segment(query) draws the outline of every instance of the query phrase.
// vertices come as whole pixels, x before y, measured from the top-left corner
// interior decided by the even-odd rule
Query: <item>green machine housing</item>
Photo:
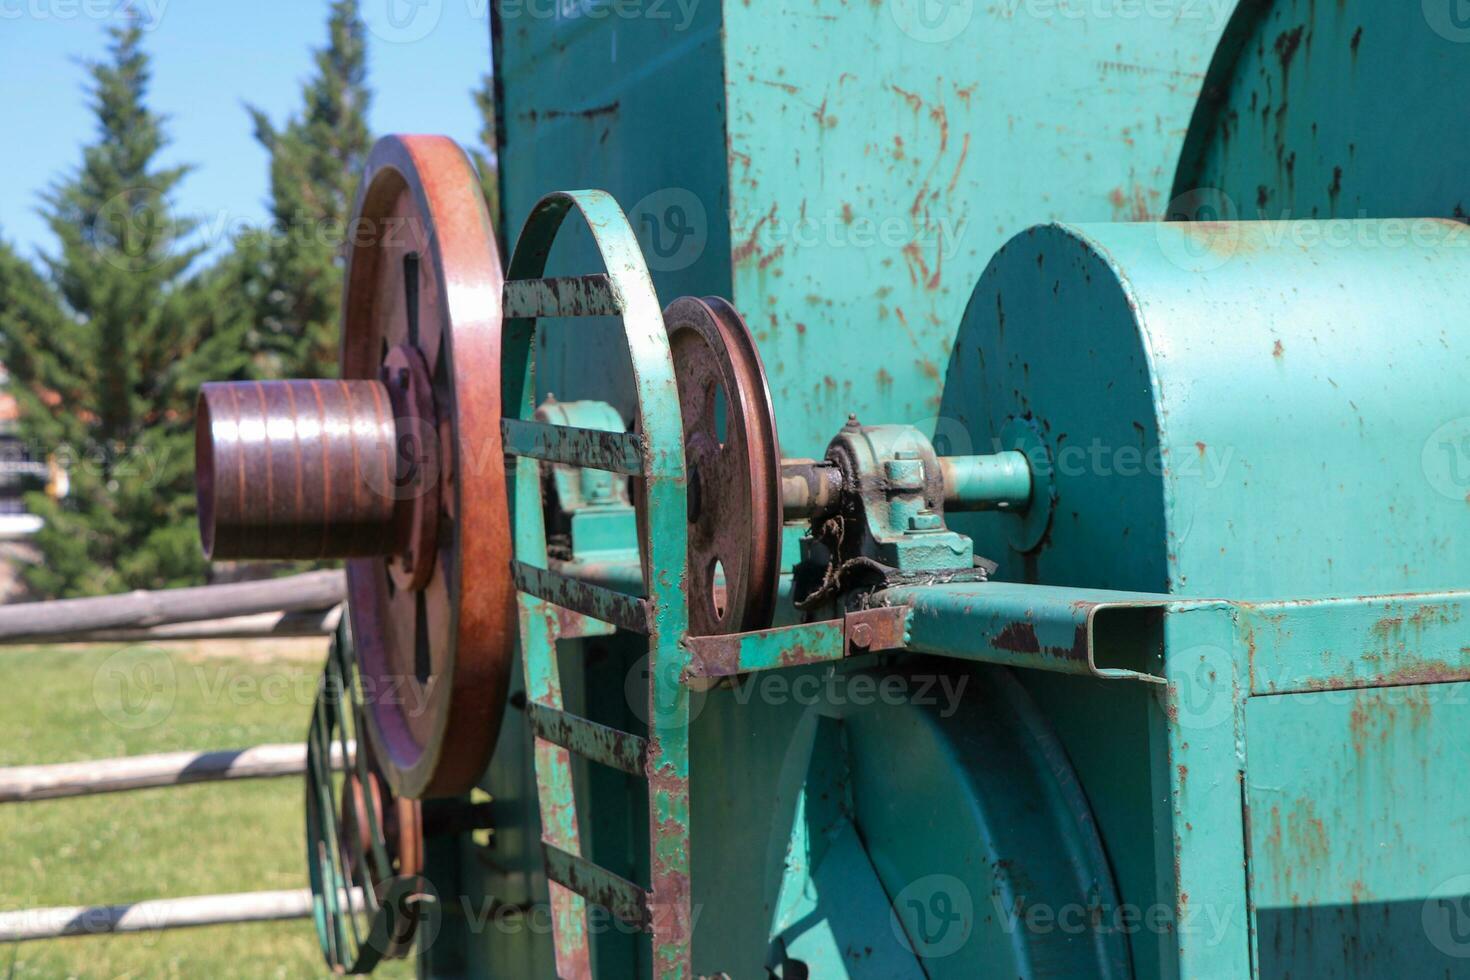
[[[1168,5],[1170,15],[1117,16],[1116,5],[808,2],[611,5],[495,6],[505,235],[511,239],[546,191],[590,186],[608,191],[630,216],[660,297],[726,295],[746,317],[765,361],[784,456],[817,458],[846,420],[917,427],[944,457],[1024,448],[1040,492],[1025,513],[949,513],[946,520],[996,566],[988,581],[910,584],[887,595],[910,608],[904,651],[786,669],[690,698],[689,824],[694,973],[735,977],[1357,977],[1470,975],[1470,619],[1470,549],[1459,546],[1470,494],[1470,249],[1461,209],[1466,137],[1446,101],[1470,68],[1463,28],[1418,4],[1267,2]],[[429,856],[446,914],[420,965],[427,975],[551,976],[555,972],[527,718],[512,710],[483,786],[494,798],[495,842],[432,841]],[[538,395],[587,428],[619,428],[634,417],[628,358],[613,327],[589,321],[537,330]],[[635,882],[648,880],[644,790],[636,779],[589,764],[576,769],[584,853]],[[641,646],[613,630],[561,645],[566,704],[602,724],[638,731]],[[570,527],[588,526],[587,569],[637,569],[631,508],[620,492],[556,472]],[[655,962],[646,937],[593,913],[592,958],[599,977],[648,976]],[[566,234],[547,270],[579,273],[597,259],[589,237]],[[1431,154],[1407,130],[1443,115]],[[777,624],[798,622],[785,578]],[[798,560],[796,526],[786,536],[783,567]],[[1279,220],[1154,223],[1159,217]]]

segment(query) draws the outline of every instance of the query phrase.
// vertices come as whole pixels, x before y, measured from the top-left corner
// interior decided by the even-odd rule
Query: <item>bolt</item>
[[[855,412],[849,412],[847,418],[847,427],[859,427],[859,422]]]
[[[873,638],[873,631],[871,625],[867,623],[858,623],[851,629],[849,637],[852,646],[861,649],[866,649],[871,646]]]

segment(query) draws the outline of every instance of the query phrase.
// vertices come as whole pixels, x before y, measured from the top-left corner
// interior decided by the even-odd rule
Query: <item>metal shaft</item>
[[[947,511],[1005,510],[1020,513],[1028,506],[1032,489],[1032,471],[1026,454],[1018,451],[1006,451],[995,454],[938,458],[944,484],[944,504]],[[781,465],[783,516],[786,521],[808,520],[836,509],[843,487],[841,468],[829,461],[787,459]]]
[[[944,481],[945,508],[948,512],[999,510],[1022,512],[1028,505],[1032,491],[1032,472],[1028,458],[1024,452],[1012,450],[985,455],[941,457],[939,461]]]
[[[201,537],[206,555],[213,559],[301,559],[357,557],[388,554],[394,551],[398,437],[393,406],[387,386],[376,380],[299,380],[264,382],[212,383],[201,386],[196,425],[196,483]]]

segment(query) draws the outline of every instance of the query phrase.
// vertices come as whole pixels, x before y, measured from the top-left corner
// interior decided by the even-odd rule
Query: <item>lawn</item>
[[[179,750],[227,749],[303,739],[326,640],[133,646],[60,647],[0,650],[0,719],[4,719],[0,766],[60,762]],[[79,904],[112,904],[150,898],[305,887],[301,779],[285,778],[111,794],[88,798],[0,805],[0,910]],[[0,946],[0,977],[310,977],[326,975],[310,920],[78,938]],[[390,963],[375,976],[410,977],[406,963]]]

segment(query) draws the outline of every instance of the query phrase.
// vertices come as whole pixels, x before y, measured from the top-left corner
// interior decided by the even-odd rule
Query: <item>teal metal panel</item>
[[[911,3],[859,4],[824,0],[800,4],[709,3],[667,8],[668,16],[588,16],[581,5],[558,5],[556,16],[534,17],[495,6],[503,122],[501,163],[507,226],[513,234],[541,194],[564,187],[608,189],[629,213],[665,303],[681,294],[730,296],[751,322],[767,365],[786,454],[817,456],[850,409],[868,420],[933,426],[947,353],[971,286],[998,244],[1030,224],[1048,220],[1135,220],[1162,214],[1189,114],[1230,4],[1200,4],[1181,17],[1080,15],[1065,5],[955,5],[935,33]],[[621,358],[611,331],[582,331],[575,346],[551,332],[540,385],[561,398],[606,398],[629,415],[632,391],[612,378],[602,357]],[[589,266],[586,242],[570,242],[552,259],[552,272],[575,272]]]
[[[1261,978],[1461,977],[1470,969],[1470,847],[1470,799],[1462,778],[1470,764],[1470,683],[1444,684],[1254,697],[1246,705],[1252,896],[1256,909]]]
[[[1434,594],[1258,604],[1240,607],[1239,624],[1250,654],[1250,691],[1257,694],[1386,686],[1470,679],[1470,625],[1464,593]]]
[[[1026,418],[1040,435],[1057,502],[1049,525],[1034,551],[1016,551],[1016,517],[1002,514],[948,514],[950,526],[976,537],[976,552],[1000,562],[997,578],[1050,585],[1160,592],[1182,597],[1281,600],[1455,589],[1470,578],[1470,553],[1453,545],[1466,513],[1454,423],[1464,419],[1460,380],[1470,366],[1470,339],[1458,328],[1469,293],[1470,251],[1454,247],[1455,224],[1439,240],[1401,241],[1377,222],[1351,222],[1346,242],[1309,227],[1257,222],[1227,228],[1198,225],[1041,227],[1017,236],[999,252],[976,288],[949,362],[940,431],[958,451],[987,451],[1014,418]],[[1199,812],[1219,820],[1231,777],[1224,747],[1203,761],[1176,760],[1171,754],[1206,752],[1201,740],[1170,722],[1169,706],[1136,691],[1031,672],[1021,678],[1056,727],[1090,797],[1125,900],[1146,907],[1207,893],[1170,881],[1212,866],[1235,845],[1224,831],[1203,837],[1170,829],[1162,841],[1196,845],[1205,858],[1154,847],[1178,817],[1155,807],[1186,805],[1210,785],[1212,804]],[[1395,615],[1343,607],[1332,615],[1359,638],[1332,655],[1302,632],[1284,640],[1258,628],[1259,662],[1289,679],[1378,676],[1366,654],[1379,656],[1384,670],[1458,668],[1464,656],[1443,623],[1405,631],[1372,646],[1374,623]],[[1205,699],[1225,714],[1250,690],[1246,646],[1227,638],[1170,646],[1166,668],[1175,685],[1210,691],[1222,665],[1169,660],[1198,645],[1227,668],[1233,686]],[[1138,935],[1133,951],[1141,976],[1168,976],[1182,954]],[[1120,757],[1151,757],[1153,767],[1119,766]],[[1138,826],[1142,813],[1153,814],[1148,832]]]
[[[1008,514],[950,515],[954,527],[976,535],[977,552],[1000,561],[1000,576],[1047,583],[1255,599],[1417,592],[1456,588],[1470,578],[1470,551],[1453,545],[1467,506],[1455,440],[1464,424],[1463,379],[1470,370],[1470,335],[1460,328],[1470,289],[1470,249],[1459,247],[1463,225],[1433,222],[1443,235],[1401,239],[1387,222],[1348,222],[1343,238],[1321,224],[1250,222],[1227,226],[1185,224],[1043,227],[1018,236],[1000,252],[975,290],[951,361],[943,413],[970,442],[985,445],[1015,416],[1028,416],[1044,433],[1057,501],[1047,539],[1024,557],[1007,545]]]
[[[1193,220],[1248,219],[1465,217],[1470,198],[1466,174],[1470,143],[1454,94],[1470,88],[1470,24],[1456,0],[1414,2],[1282,0],[1241,3],[1209,70],[1209,78],[1190,127],[1173,192],[1177,199],[1171,217]]]
[[[817,455],[850,410],[871,423],[911,423],[933,430],[946,358],[971,287],[997,247],[1030,224],[1052,220],[1139,220],[1163,213],[1184,127],[1230,4],[1204,5],[1179,16],[1106,16],[1057,4],[818,3],[724,5],[725,79],[733,300],[749,319],[767,365],[783,446],[790,455]]]

